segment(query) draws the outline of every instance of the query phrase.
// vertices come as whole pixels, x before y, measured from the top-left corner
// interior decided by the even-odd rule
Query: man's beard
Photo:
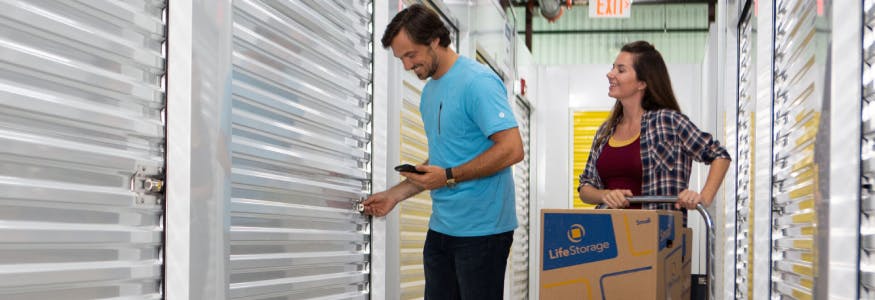
[[[428,53],[431,58],[431,63],[427,65],[423,64],[420,68],[425,68],[425,74],[421,75],[420,73],[414,72],[420,80],[424,80],[434,75],[436,72],[438,61],[436,54],[430,47]]]

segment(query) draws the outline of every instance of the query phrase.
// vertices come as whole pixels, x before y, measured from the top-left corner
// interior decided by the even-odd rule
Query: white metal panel
[[[163,232],[163,194],[142,191],[143,181],[148,177],[163,177],[165,137],[162,111],[165,102],[163,85],[165,25],[163,19],[165,3],[161,1],[26,1],[4,0],[0,2],[0,124],[0,215],[0,299],[83,299],[125,297],[148,299],[161,299]]]
[[[230,299],[296,299],[326,297],[334,299],[368,299],[370,226],[368,219],[352,209],[370,190],[371,63],[370,2],[351,0],[340,3],[329,1],[269,1],[242,0],[233,2],[232,152],[230,222]]]
[[[167,188],[166,195],[165,298],[170,299],[226,299],[228,292],[228,210],[230,195],[230,177],[231,45],[231,16],[225,12],[230,11],[230,1],[169,1],[167,11],[168,18],[167,109]]]
[[[754,49],[757,58],[756,71],[756,105],[754,126],[755,130],[755,136],[764,137],[772,137],[773,85],[774,37],[774,23],[773,18],[767,17],[773,15],[774,5],[758,5],[759,16],[764,16],[756,19],[758,31],[756,36],[758,48]],[[749,299],[768,299],[771,291],[770,265],[771,261],[771,201],[753,201],[754,212],[754,228],[753,234],[755,255],[753,264],[754,274],[763,274],[752,278],[754,282],[753,294]],[[754,199],[770,199],[772,191],[772,138],[762,138],[754,140],[753,161],[761,163],[754,165]]]
[[[399,74],[398,69],[392,63],[401,63],[391,53],[389,49],[382,48],[380,44],[375,44],[373,58],[373,74],[383,74],[372,78],[374,106],[372,106],[373,126],[372,149],[384,149],[384,151],[372,151],[372,191],[382,191],[387,189],[398,176],[393,168],[398,160],[397,156],[398,150],[397,134],[399,126],[397,117],[399,110],[397,102],[387,101],[394,98],[397,83],[394,79]],[[371,248],[370,259],[371,273],[369,286],[371,299],[392,299],[390,296],[399,294],[398,287],[398,273],[389,270],[398,270],[398,252],[397,248],[398,240],[397,229],[398,225],[397,210],[382,218],[372,218],[371,229]],[[377,29],[386,27],[390,20],[390,14],[397,11],[397,4],[383,1],[373,3],[373,28]]]
[[[521,98],[517,98],[513,106],[524,148],[524,159],[513,166],[516,201],[516,213],[519,226],[515,230],[508,266],[510,281],[510,299],[524,300],[529,298],[529,262],[530,252],[529,245],[530,219],[530,188],[530,121],[531,111],[529,103]]]
[[[828,293],[819,293],[820,299],[860,299],[860,259],[863,252],[860,248],[861,219],[864,215],[861,209],[867,202],[861,201],[861,175],[847,170],[860,170],[860,160],[846,158],[861,156],[861,147],[872,148],[861,141],[858,147],[849,147],[848,141],[854,141],[861,137],[861,127],[862,123],[837,121],[830,124],[830,149],[829,192],[830,196],[828,212],[829,223],[827,227],[829,239],[827,243],[828,283],[821,286],[827,289]],[[863,48],[861,39],[863,32],[869,28],[862,26],[862,18],[849,17],[845,18],[835,12],[840,9],[862,13],[862,1],[845,0],[825,2],[827,12],[831,13],[832,33],[828,81],[829,86],[830,120],[860,120],[862,103],[848,100],[861,98],[862,85],[858,88],[847,88],[850,82],[860,82],[862,78],[862,66],[866,66],[862,59]],[[848,213],[851,207],[859,213]],[[857,49],[860,51],[844,51],[844,49]]]

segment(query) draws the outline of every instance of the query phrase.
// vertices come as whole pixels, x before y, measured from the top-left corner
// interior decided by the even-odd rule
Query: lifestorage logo
[[[573,243],[579,243],[582,239],[585,234],[585,230],[582,225],[578,224],[573,224],[569,230],[567,232],[567,236],[569,240]]]
[[[544,242],[543,265],[544,270],[548,270],[576,265],[608,259],[615,258],[617,254],[616,243],[611,216],[606,214],[580,214],[546,213],[544,217]]]

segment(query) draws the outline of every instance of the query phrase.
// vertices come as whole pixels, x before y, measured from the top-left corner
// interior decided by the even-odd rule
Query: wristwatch
[[[456,185],[456,181],[453,176],[452,171],[452,167],[450,167],[445,169],[446,175],[446,179],[447,177],[446,183],[448,188],[454,188]]]

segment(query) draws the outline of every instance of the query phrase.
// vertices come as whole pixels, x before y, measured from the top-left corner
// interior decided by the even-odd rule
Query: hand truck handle
[[[706,227],[706,263],[705,274],[707,279],[706,286],[707,296],[706,294],[706,299],[715,299],[713,291],[711,289],[714,285],[714,277],[712,273],[713,268],[714,240],[714,227],[712,219],[710,215],[702,204],[697,204],[697,210],[704,220]],[[676,196],[634,196],[625,198],[631,203],[676,203],[678,199]]]

